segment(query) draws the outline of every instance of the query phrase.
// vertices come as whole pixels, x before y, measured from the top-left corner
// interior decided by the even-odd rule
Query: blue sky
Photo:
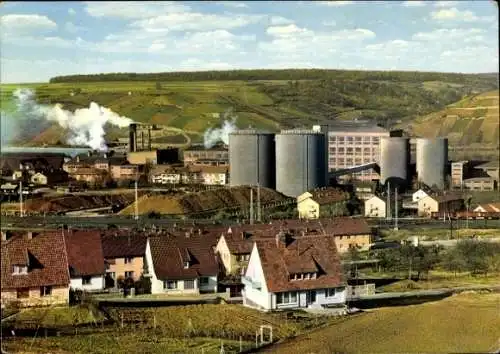
[[[57,75],[109,72],[142,72],[214,70],[252,68],[323,68],[340,69],[436,71],[473,73],[498,71],[498,9],[494,1],[350,1],[244,2],[234,1],[166,2],[7,2],[0,5],[1,82],[41,82]]]

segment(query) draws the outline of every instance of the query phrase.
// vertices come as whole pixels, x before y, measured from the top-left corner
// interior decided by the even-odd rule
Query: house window
[[[128,264],[132,263],[133,259],[132,257],[126,257],[124,260],[124,264]]]
[[[164,282],[164,288],[168,289],[169,290],[177,289],[177,281],[173,280],[169,280]]]
[[[20,288],[22,289],[17,289],[17,298],[20,299],[25,298],[29,298],[29,288]]]
[[[297,301],[297,293],[295,292],[285,292],[281,293],[277,293],[277,304],[289,304],[296,303]]]
[[[82,285],[90,285],[91,283],[91,276],[86,276],[82,277]]]
[[[335,297],[336,295],[336,289],[334,288],[328,288],[330,289],[326,289],[325,294],[325,295],[327,298],[330,297]]]
[[[310,273],[305,273],[305,279],[310,279]]]
[[[125,274],[125,278],[134,278],[134,272],[132,271],[126,271]]]
[[[200,286],[205,286],[209,285],[209,278],[207,277],[200,277],[199,280]]]
[[[184,264],[184,269],[185,269],[189,268],[190,264],[189,261],[185,261]]]
[[[43,286],[41,287],[40,288],[40,295],[41,297],[46,296],[50,296],[52,293],[52,287],[50,286]]]
[[[25,266],[14,265],[13,268],[13,273],[14,275],[18,275],[27,274],[28,272],[28,268],[29,267]]]
[[[193,280],[185,280],[184,283],[184,289],[194,289],[195,287],[195,281]]]

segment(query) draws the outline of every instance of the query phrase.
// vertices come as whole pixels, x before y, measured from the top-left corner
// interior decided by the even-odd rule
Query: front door
[[[314,290],[312,290],[307,292],[307,305],[312,304],[316,302],[316,291]]]

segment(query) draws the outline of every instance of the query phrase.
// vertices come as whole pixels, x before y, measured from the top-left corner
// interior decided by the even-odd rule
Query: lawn
[[[279,353],[414,353],[487,352],[498,349],[500,334],[500,294],[496,293],[491,294],[463,293],[439,301],[401,307],[381,308],[348,318],[324,328],[269,348],[268,352]]]
[[[450,229],[427,229],[423,228],[416,230],[391,230],[389,229],[381,230],[381,235],[387,240],[406,240],[412,236],[418,236],[421,241],[445,240],[450,238]],[[469,229],[453,229],[453,237],[456,239],[465,239],[475,235],[482,238],[496,238],[500,237],[500,229]]]

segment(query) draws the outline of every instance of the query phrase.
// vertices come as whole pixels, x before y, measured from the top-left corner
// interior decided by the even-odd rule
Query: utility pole
[[[135,197],[135,201],[134,205],[135,207],[135,212],[134,219],[137,220],[139,219],[138,200],[138,171],[136,166],[136,176],[134,186]]]
[[[260,189],[260,183],[258,183],[257,186],[257,221],[260,223],[262,221],[261,208]]]
[[[20,217],[22,217],[24,216],[23,203],[23,199],[22,180],[20,180],[19,190],[20,202]]]
[[[395,225],[394,230],[397,231],[398,229],[398,189],[396,186],[395,191]]]
[[[386,219],[390,220],[392,215],[391,215],[390,198],[390,182],[387,182],[387,203],[386,210],[387,216],[386,214]]]
[[[253,188],[251,185],[250,190],[250,211],[249,209],[250,217],[250,225],[253,225],[254,220],[254,216],[253,199]]]

